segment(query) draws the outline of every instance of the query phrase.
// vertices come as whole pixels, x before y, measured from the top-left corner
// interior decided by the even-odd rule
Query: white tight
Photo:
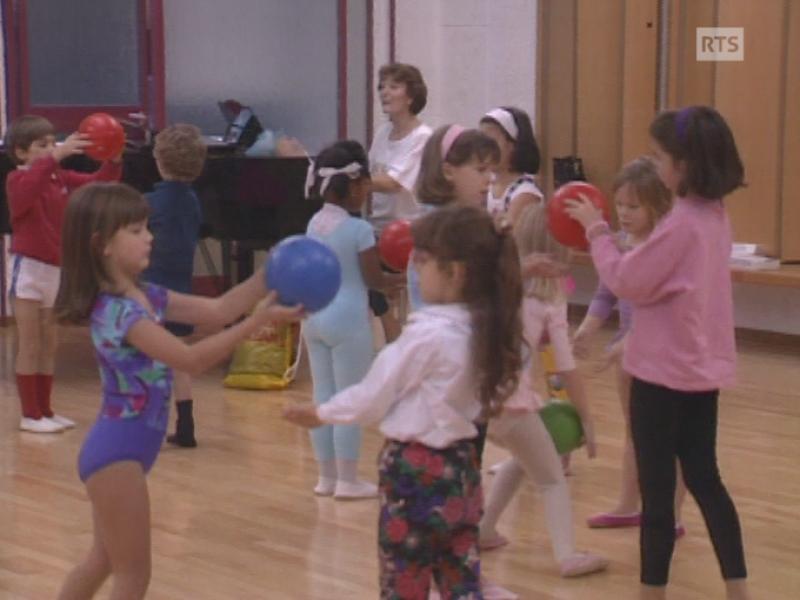
[[[486,500],[484,515],[480,523],[481,533],[490,536],[494,534],[498,520],[519,487],[526,474],[539,489],[544,503],[546,524],[556,560],[560,562],[575,553],[571,503],[568,484],[564,475],[562,465],[552,440],[537,412],[520,413],[504,414],[490,421],[488,436],[494,443],[509,450],[512,457],[504,461],[495,475]]]

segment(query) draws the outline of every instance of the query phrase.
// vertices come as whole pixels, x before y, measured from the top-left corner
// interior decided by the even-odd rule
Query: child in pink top
[[[538,413],[543,404],[534,390],[532,366],[529,361],[521,370],[519,387],[506,401],[503,413],[489,422],[488,437],[496,444],[509,450],[512,456],[499,465],[487,497],[484,514],[480,524],[480,547],[486,551],[505,545],[508,540],[496,530],[499,518],[527,475],[534,482],[542,497],[546,524],[555,558],[562,577],[574,577],[600,571],[606,568],[608,561],[597,554],[576,551],[571,501],[568,484],[553,441]],[[523,331],[528,353],[532,360],[538,357],[538,345],[546,332],[555,351],[555,361],[565,380],[571,398],[581,417],[585,433],[587,450],[590,457],[595,455],[594,430],[588,404],[570,347],[568,331],[566,299],[561,278],[547,277],[533,277],[526,280],[521,310]],[[531,205],[523,209],[515,226],[515,236],[520,253],[524,256],[534,253],[546,254],[566,262],[566,249],[555,242],[548,232],[546,209],[540,205]]]
[[[676,480],[675,456],[680,461],[686,485],[701,509],[720,565],[729,599],[749,600],[741,530],[736,509],[719,475],[716,456],[718,390],[734,381],[735,359],[732,288],[728,263],[732,241],[731,228],[721,198],[743,185],[744,171],[731,130],[714,108],[696,106],[659,114],[650,127],[654,158],[660,179],[676,196],[673,210],[658,224],[649,238],[629,253],[621,253],[599,211],[584,199],[568,201],[570,215],[584,225],[591,244],[591,255],[601,279],[617,296],[633,303],[633,324],[625,344],[623,366],[633,377],[631,392],[631,426],[642,498],[641,549],[641,598],[664,599],[675,538],[674,499]]]
[[[606,352],[605,361],[607,365],[615,364],[617,373],[617,387],[626,426],[619,501],[612,510],[595,514],[589,517],[587,521],[590,527],[597,528],[639,526],[641,518],[639,509],[640,495],[632,441],[630,434],[630,397],[631,377],[622,367],[621,358],[626,336],[631,326],[633,308],[627,300],[619,299],[601,280],[584,319],[574,336],[575,354],[580,358],[585,358],[589,355],[588,341],[602,326],[617,305],[619,313],[619,329]],[[640,157],[625,165],[615,179],[613,187],[615,207],[621,231],[617,242],[623,252],[633,249],[646,240],[659,220],[670,211],[672,202],[671,193],[660,180],[654,162],[647,157]],[[685,529],[681,524],[681,511],[686,489],[679,474],[676,498],[676,538],[685,534]]]

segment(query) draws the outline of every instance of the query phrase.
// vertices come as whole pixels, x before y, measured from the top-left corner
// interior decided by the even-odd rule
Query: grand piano
[[[308,162],[307,158],[253,158],[244,156],[239,146],[219,144],[209,146],[209,154],[202,174],[193,186],[201,201],[204,220],[200,233],[201,240],[212,238],[222,242],[222,276],[226,287],[253,272],[253,250],[267,249],[285,237],[304,232],[311,217],[321,206],[320,200],[309,200],[304,197],[304,185]],[[152,146],[144,145],[134,149],[127,149],[123,156],[123,181],[144,193],[150,191],[160,179],[152,154]],[[0,233],[10,232],[5,194],[5,175],[14,168],[4,151],[0,163]],[[82,171],[94,171],[98,165],[84,156],[75,156],[64,161],[64,167]]]

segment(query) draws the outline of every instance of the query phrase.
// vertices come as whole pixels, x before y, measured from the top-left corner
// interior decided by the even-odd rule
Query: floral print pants
[[[474,440],[462,440],[442,450],[415,443],[405,443],[388,440],[379,458],[381,509],[379,519],[379,553],[381,596],[382,600],[427,600],[432,578],[436,583],[443,600],[481,600],[478,534],[483,502],[480,473]]]

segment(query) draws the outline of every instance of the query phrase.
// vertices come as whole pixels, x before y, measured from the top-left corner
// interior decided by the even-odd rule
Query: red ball
[[[93,113],[82,120],[77,131],[87,136],[92,145],[85,148],[85,153],[95,160],[104,161],[118,156],[123,150],[125,143],[125,135],[123,127],[114,117],[105,113]]]
[[[378,244],[379,253],[384,263],[391,268],[400,271],[404,271],[408,264],[413,247],[413,241],[410,222],[406,220],[398,220],[391,223],[383,229]]]
[[[587,198],[598,208],[602,210],[604,218],[608,221],[608,203],[605,197],[598,188],[588,183],[580,181],[574,181],[563,185],[556,190],[548,205],[548,220],[550,232],[557,241],[563,245],[577,249],[584,250],[588,248],[588,244],[583,226],[565,212],[565,202],[572,199],[579,200],[583,195]]]

